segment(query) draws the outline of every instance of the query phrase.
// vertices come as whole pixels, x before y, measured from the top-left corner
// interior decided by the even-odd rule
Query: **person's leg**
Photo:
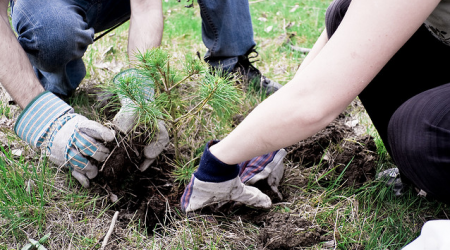
[[[71,94],[85,76],[85,67],[81,58],[87,48],[87,46],[93,42],[94,30],[87,25],[86,21],[86,6],[79,6],[68,4],[67,1],[21,0],[14,3],[12,14],[12,24],[18,34],[18,41],[27,53],[41,83],[45,89],[59,95],[66,96]]]
[[[439,129],[445,129],[447,116],[445,109],[448,109],[448,93],[450,78],[448,71],[450,64],[447,59],[450,55],[450,46],[445,45],[434,37],[423,25],[393,57],[362,92],[359,97],[381,137],[386,147],[399,169],[403,182],[410,182],[434,196],[442,198],[443,193],[450,191],[450,187],[445,187],[446,179],[450,174],[450,168],[445,166],[449,159],[441,152],[448,149],[444,137],[448,136]],[[331,37],[344,16],[350,0],[336,0],[330,6],[326,14],[327,33]],[[439,96],[440,91],[445,94]]]
[[[403,176],[409,179],[416,187],[425,191],[427,195],[438,199],[445,202],[450,202],[450,133],[450,84],[446,84],[423,92],[411,98],[400,106],[395,112],[392,117],[389,124],[388,133],[389,143],[391,147],[392,155]]]
[[[197,0],[201,10],[202,24],[202,38],[204,43],[208,50],[205,56],[205,61],[211,65],[214,70],[222,70],[225,72],[236,72],[240,74],[245,85],[250,84],[257,90],[264,90],[267,95],[271,94],[283,86],[263,76],[259,70],[253,66],[250,59],[258,55],[255,49],[256,44],[253,37],[253,29],[248,0]]]
[[[84,78],[86,71],[82,58],[88,46],[93,43],[94,33],[108,28],[125,18],[128,19],[130,14],[129,1],[104,1],[100,2],[89,0],[82,1],[66,0],[45,1],[41,0],[21,0],[14,3],[12,7],[12,24],[18,34],[18,41],[27,53],[41,83],[45,89],[63,97],[70,96]]]
[[[450,47],[438,41],[423,25],[394,56],[371,82],[362,92],[359,97],[381,137],[388,151],[390,152],[390,147],[388,143],[387,132],[388,124],[391,117],[398,107],[410,98],[424,91],[450,82],[450,75],[448,71],[450,64],[447,59],[450,55]],[[350,2],[350,0],[335,0],[330,6],[327,11],[326,18],[326,23],[327,33],[331,36],[338,27],[340,22],[344,16]]]
[[[204,58],[213,66],[216,67],[220,64],[223,69],[231,71],[234,67],[238,60],[238,57],[244,55],[248,52],[256,45],[253,36],[253,30],[248,0],[197,0],[201,10],[202,24],[202,38],[204,43],[208,50]]]

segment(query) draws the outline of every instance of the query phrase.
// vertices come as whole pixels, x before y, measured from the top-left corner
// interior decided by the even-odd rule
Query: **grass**
[[[0,249],[19,249],[27,243],[27,238],[38,240],[46,234],[52,233],[45,245],[48,249],[99,249],[102,238],[108,229],[113,212],[109,210],[111,204],[106,196],[94,195],[80,186],[65,169],[56,168],[14,135],[12,127],[18,114],[17,108],[7,104],[8,100],[1,96],[0,108]],[[390,188],[377,181],[368,182],[361,188],[339,188],[339,175],[332,185],[325,187],[318,182],[317,175],[320,171],[320,163],[306,171],[298,162],[288,162],[282,189],[288,190],[292,199],[282,204],[274,204],[273,211],[289,213],[304,217],[315,224],[326,228],[337,249],[399,249],[416,237],[425,221],[437,218],[447,218],[448,206],[438,202],[428,201],[418,197],[411,191],[400,197],[395,197]],[[291,79],[305,55],[294,50],[292,46],[310,48],[324,28],[324,16],[329,0],[281,1],[249,1],[259,57],[255,65],[267,76],[285,85]],[[226,217],[203,215],[188,217],[181,215],[166,218],[166,226],[153,234],[148,234],[137,219],[126,225],[116,226],[111,242],[118,249],[257,249],[259,227],[239,220],[230,220]],[[92,119],[105,122],[103,115],[89,99],[89,91],[93,86],[109,84],[114,75],[127,66],[126,52],[128,23],[125,23],[89,47],[84,58],[88,73],[76,96],[69,101],[76,111]],[[184,8],[185,3],[172,0],[164,0],[165,28],[162,45],[176,60],[187,54],[203,54],[206,50],[201,40],[201,20],[198,6],[191,8]],[[379,157],[378,170],[389,168],[394,165],[364,110],[357,110],[354,115],[370,135],[375,136]],[[248,94],[240,112],[245,114],[262,100],[259,96]],[[176,177],[184,182],[195,167],[195,160]],[[205,130],[205,139],[219,138],[228,131]],[[323,242],[308,249],[328,249]],[[192,153],[192,159],[198,157],[202,150]],[[305,186],[300,181],[301,177],[306,179]],[[197,143],[186,139],[189,145]],[[199,122],[212,122],[199,119]],[[17,154],[18,148],[23,153]]]

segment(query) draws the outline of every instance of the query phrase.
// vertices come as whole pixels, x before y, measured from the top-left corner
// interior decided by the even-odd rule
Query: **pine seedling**
[[[182,164],[180,149],[182,140],[188,136],[180,133],[183,126],[191,126],[195,116],[206,115],[213,117],[219,123],[227,120],[238,111],[238,106],[241,102],[242,95],[237,87],[232,82],[232,76],[225,76],[220,71],[213,74],[209,73],[206,63],[189,55],[185,55],[184,62],[175,61],[164,49],[156,48],[137,54],[138,62],[135,66],[139,73],[139,77],[122,78],[111,92],[130,99],[138,116],[138,126],[156,128],[158,119],[164,121],[173,141],[175,153],[175,159],[178,164]]]

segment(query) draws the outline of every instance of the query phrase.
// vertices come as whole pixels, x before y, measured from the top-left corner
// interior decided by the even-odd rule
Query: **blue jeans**
[[[92,0],[19,0],[15,2],[11,1],[12,19],[12,24],[18,34],[18,41],[26,52],[34,68],[38,78],[45,89],[62,96],[70,96],[86,75],[86,70],[82,58],[88,46],[93,43],[94,33],[110,28],[120,21],[128,19],[130,15],[130,2],[125,0],[106,0],[102,1]]]
[[[86,70],[82,58],[88,46],[93,43],[94,34],[114,26],[130,17],[130,0],[18,0],[15,2],[11,1],[12,23],[18,35],[18,40],[30,59],[38,78],[45,89],[61,96],[70,96],[86,75]],[[249,7],[248,0],[197,0],[201,9],[203,41],[208,49],[205,58],[212,66],[220,66],[227,70],[231,70],[237,62],[238,56],[243,55],[255,45]]]
[[[197,0],[201,10],[202,24],[202,38],[205,45],[208,49],[204,59],[212,66],[215,67],[221,66],[224,70],[232,70],[238,61],[238,57],[246,54],[250,49],[256,45],[253,36],[253,30],[248,0]]]

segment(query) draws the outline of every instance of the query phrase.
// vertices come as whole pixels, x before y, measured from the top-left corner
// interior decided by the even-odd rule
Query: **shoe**
[[[282,87],[282,85],[262,75],[260,71],[255,67],[251,64],[256,61],[251,61],[249,60],[258,57],[258,53],[253,46],[246,54],[238,57],[238,61],[234,67],[232,71],[233,72],[237,73],[241,76],[241,80],[244,86],[248,86],[249,90],[254,90],[257,92],[261,92],[268,96],[272,94]],[[253,53],[257,54],[253,56],[249,55]]]
[[[386,186],[392,186],[395,196],[400,196],[404,193],[404,189],[405,187],[401,179],[399,169],[397,168],[392,168],[383,171],[378,174],[376,179],[380,180],[385,181]]]

